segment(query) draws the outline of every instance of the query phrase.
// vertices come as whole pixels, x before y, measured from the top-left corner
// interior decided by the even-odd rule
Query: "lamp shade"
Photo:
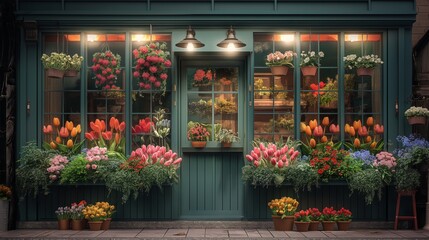
[[[230,29],[228,29],[227,34],[227,38],[216,45],[219,47],[223,48],[227,48],[232,46],[231,45],[237,48],[245,47],[246,45],[246,44],[237,39],[235,35],[235,30],[234,30],[231,25]]]
[[[187,30],[186,37],[181,41],[176,44],[177,47],[184,48],[188,48],[191,46],[194,48],[200,48],[206,46],[195,38],[195,31],[189,25],[189,28]]]

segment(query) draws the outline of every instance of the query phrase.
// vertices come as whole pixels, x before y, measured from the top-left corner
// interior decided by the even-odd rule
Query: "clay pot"
[[[111,218],[108,218],[104,220],[101,226],[101,230],[108,230],[110,228]]]
[[[101,230],[101,226],[103,222],[104,221],[88,221],[90,231],[96,231]]]
[[[358,76],[372,76],[374,72],[374,69],[372,68],[358,68],[356,71]]]
[[[323,231],[334,231],[336,223],[335,221],[322,221]]]
[[[61,230],[69,230],[69,226],[70,222],[69,219],[59,219],[58,222],[58,229]]]
[[[305,67],[301,67],[301,71],[303,76],[315,76],[317,72],[317,67],[315,66],[303,66]]]
[[[54,78],[62,78],[64,77],[64,73],[66,73],[62,70],[54,69],[49,68],[51,69],[46,69],[45,73],[47,77]]]
[[[337,221],[337,226],[339,231],[348,231],[351,223],[351,220],[347,221]]]
[[[294,222],[294,216],[287,216],[282,219],[281,216],[272,216],[275,231],[292,231]]]
[[[197,148],[204,148],[206,146],[207,142],[205,141],[192,141],[191,143],[192,147]]]
[[[296,230],[299,232],[307,232],[309,230],[310,222],[299,222],[295,221]]]
[[[426,124],[426,117],[424,116],[414,116],[412,117],[408,117],[407,119],[410,125],[421,124],[423,125]]]
[[[318,226],[319,228],[320,221],[311,221],[309,227],[309,229],[307,230],[312,231],[318,231]]]
[[[270,68],[273,75],[278,76],[283,76],[287,75],[289,68],[286,66],[271,66]]]
[[[72,219],[71,222],[71,230],[83,230],[84,226],[83,224],[83,220],[79,219]]]

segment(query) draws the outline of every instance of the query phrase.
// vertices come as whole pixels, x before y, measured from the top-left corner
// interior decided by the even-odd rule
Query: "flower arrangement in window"
[[[150,43],[133,50],[133,54],[135,62],[135,69],[133,73],[134,78],[137,79],[137,83],[140,90],[159,89],[165,92],[166,88],[166,82],[168,78],[167,68],[171,67],[172,63],[169,59],[170,53],[167,49],[167,43],[153,42],[155,43]]]
[[[151,132],[152,126],[154,126],[154,124],[150,118],[148,117],[147,117],[143,119],[140,119],[138,124],[133,127],[132,128],[132,134],[147,134]]]
[[[95,87],[104,90],[108,90],[115,86],[117,80],[117,76],[121,73],[120,65],[121,61],[121,55],[112,53],[110,50],[107,50],[103,52],[98,52],[94,53],[92,60],[93,64],[91,68],[94,75],[93,79],[95,80]]]
[[[302,51],[300,55],[301,56],[300,61],[300,65],[301,67],[308,66],[312,66],[316,67],[320,65],[319,63],[319,59],[324,57],[324,53],[321,51],[316,54],[316,52],[312,51],[307,51],[309,52]]]
[[[293,130],[294,126],[294,118],[293,120],[292,116],[289,116],[283,115],[285,116],[279,116],[279,118],[277,120],[273,118],[269,120],[269,128],[266,130],[269,132],[273,131],[274,128],[274,132],[282,132],[282,130]]]
[[[210,69],[197,69],[194,74],[193,77],[193,86],[196,87],[201,86],[205,86],[210,85],[215,77],[214,71]]]
[[[124,154],[125,152],[125,142],[124,135],[125,127],[125,122],[120,122],[116,117],[111,117],[109,123],[110,131],[107,131],[106,124],[103,120],[96,119],[94,122],[89,123],[91,131],[85,133],[85,138],[92,142],[94,146],[102,147],[106,147],[110,151],[115,151]]]
[[[286,51],[283,53],[279,51],[275,51],[274,53],[271,53],[267,55],[266,60],[266,65],[270,67],[273,66],[283,66],[294,67],[293,63],[293,59],[295,55],[297,54],[292,51]]]
[[[61,78],[65,75],[70,76],[76,76],[78,71],[80,71],[82,62],[83,62],[83,57],[76,54],[72,56],[68,55],[64,53],[59,53],[53,52],[49,55],[43,53],[41,60],[44,67],[47,71],[47,75],[50,77],[54,77]],[[73,71],[73,74],[66,74]]]
[[[337,108],[338,92],[338,81],[335,79],[328,78],[326,83],[322,81],[317,84],[313,84],[315,83],[310,84],[310,87],[312,91],[304,96],[304,100],[305,99],[312,105],[316,105],[319,99],[320,107],[327,108]]]
[[[190,113],[195,114],[203,118],[211,117],[212,111],[212,100],[210,99],[206,101],[207,100],[199,99],[201,100],[189,102],[188,107]]]
[[[350,54],[343,58],[344,62],[346,68],[350,69],[359,68],[374,68],[379,64],[383,64],[384,62],[378,56],[373,54],[361,56],[357,56],[356,54]]]
[[[383,149],[384,143],[382,138],[384,131],[384,126],[379,124],[374,124],[374,117],[368,117],[366,121],[366,125],[362,124],[361,120],[357,120],[350,124],[345,124],[345,132],[349,137],[349,141],[343,144],[349,149],[354,150],[366,149],[373,153],[378,153]]]
[[[339,149],[341,142],[334,143],[333,141],[334,135],[339,135],[340,131],[339,125],[334,124],[330,124],[329,116],[322,119],[321,125],[319,125],[317,119],[310,120],[308,124],[301,122],[300,127],[301,132],[305,133],[306,137],[306,142],[302,142],[301,149],[304,155],[308,155],[315,149],[321,149],[325,147],[325,145],[330,145],[335,149]],[[327,133],[327,127],[332,135],[330,139],[328,139]]]
[[[215,135],[215,140],[220,142],[223,143],[230,143],[237,142],[241,139],[236,135],[238,134],[234,132],[230,129],[221,128],[220,131],[216,132]]]
[[[51,149],[56,150],[63,155],[69,156],[74,155],[80,152],[80,149],[83,143],[83,141],[78,142],[78,134],[82,131],[79,123],[76,127],[72,121],[66,121],[64,126],[60,126],[60,122],[59,118],[55,117],[53,119],[53,124],[49,125],[43,126],[43,132],[46,136],[44,137],[48,140],[43,143],[43,148],[47,150]]]
[[[215,113],[222,114],[230,114],[237,113],[237,109],[236,102],[233,100],[229,100],[225,98],[217,98],[215,102],[215,107],[214,105],[215,111]]]
[[[61,172],[68,163],[69,161],[66,156],[56,155],[49,160],[50,164],[49,169],[48,167],[47,171],[49,174],[49,179],[53,182],[59,179]]]
[[[265,86],[263,79],[259,78],[254,83],[255,94],[255,98],[269,98],[271,94],[270,90],[269,88]]]
[[[205,142],[209,140],[210,134],[206,127],[199,123],[194,123],[193,126],[190,127],[187,133],[187,136],[188,140],[195,142],[195,141],[200,142]]]

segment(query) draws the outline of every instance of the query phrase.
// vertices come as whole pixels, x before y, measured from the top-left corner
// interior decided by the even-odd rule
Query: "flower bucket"
[[[101,226],[103,222],[101,221],[88,221],[90,231],[96,231],[101,230]]]
[[[315,76],[317,72],[317,67],[315,66],[303,66],[305,67],[301,67],[301,71],[303,76]]]
[[[295,220],[296,231],[301,232],[307,232],[309,230],[310,222],[296,222]]]
[[[360,76],[372,76],[374,72],[374,69],[372,68],[358,68],[357,71],[357,75]]]
[[[287,75],[288,71],[289,68],[286,66],[271,66],[270,68],[273,75],[278,76],[283,76]]]
[[[426,117],[424,116],[415,116],[411,117],[408,117],[407,119],[410,125],[421,124],[426,124]]]
[[[68,70],[64,72],[64,77],[74,77],[78,76],[79,72],[80,71],[74,70]]]
[[[275,231],[292,231],[294,222],[294,216],[287,216],[282,219],[281,216],[272,216]]]
[[[101,230],[106,230],[110,229],[111,218],[109,218],[105,219],[102,223],[101,228]]]
[[[323,231],[334,231],[336,223],[335,221],[322,221]]]
[[[309,229],[307,230],[312,231],[318,231],[318,226],[319,228],[320,221],[311,221],[309,227]]]
[[[8,229],[8,219],[9,205],[9,201],[4,200],[0,200],[0,231],[7,231]]]
[[[51,69],[46,69],[45,72],[46,76],[52,78],[63,78],[64,76],[64,72],[63,70],[53,69],[49,68]]]
[[[207,142],[205,141],[192,141],[191,143],[192,147],[197,148],[204,148],[206,146]]]
[[[61,230],[69,230],[69,227],[70,223],[69,219],[59,219],[58,222],[58,229]]]
[[[221,142],[221,146],[224,148],[230,148],[232,144],[231,142]]]
[[[348,231],[351,223],[351,220],[347,221],[337,221],[337,226],[339,231]]]
[[[71,230],[83,230],[84,228],[84,224],[83,220],[79,219],[72,219],[71,222]]]

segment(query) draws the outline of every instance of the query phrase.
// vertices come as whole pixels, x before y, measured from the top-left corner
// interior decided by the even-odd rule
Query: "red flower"
[[[93,65],[91,68],[94,74],[94,78],[97,88],[108,89],[114,84],[116,83],[116,79],[118,74],[120,74],[120,55],[111,53],[113,52],[108,50],[104,52],[98,52],[93,55]],[[113,80],[106,83],[106,78],[107,74],[110,80]]]

